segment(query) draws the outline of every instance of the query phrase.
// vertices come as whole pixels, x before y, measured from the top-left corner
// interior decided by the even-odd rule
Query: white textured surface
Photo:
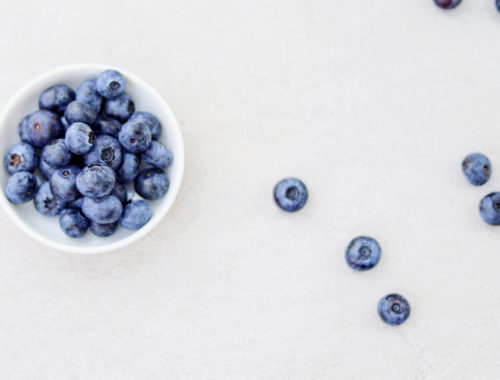
[[[127,1],[45,2],[25,1],[23,6],[4,0],[0,1],[1,104],[27,80],[62,63],[103,62],[122,67],[141,76],[161,92],[180,121],[186,145],[186,171],[182,190],[167,218],[148,237],[125,250],[88,258],[50,251],[29,239],[14,226],[2,222],[0,264],[0,379],[410,379],[494,379],[500,372],[500,298],[499,293],[500,229],[486,226],[478,217],[477,204],[484,194],[500,187],[500,18],[491,1],[466,0],[453,13],[437,10],[431,0],[225,1]],[[361,233],[375,236],[383,247],[383,257],[375,270],[356,274],[344,264],[343,251],[350,238]],[[276,181],[290,174],[303,179],[311,191],[307,208],[292,216],[274,207],[270,192]],[[377,300],[389,291],[400,291],[412,303],[412,316],[400,329],[383,325],[376,313]],[[489,155],[494,167],[491,182],[481,189],[468,185],[460,172],[461,157],[475,149]]]

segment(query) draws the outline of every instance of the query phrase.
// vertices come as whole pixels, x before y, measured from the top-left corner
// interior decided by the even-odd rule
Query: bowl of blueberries
[[[67,252],[88,254],[105,252],[123,247],[143,237],[159,223],[171,207],[180,188],[184,167],[184,147],[180,129],[173,112],[157,91],[137,76],[123,70],[98,64],[81,64],[61,67],[37,77],[20,90],[7,104],[0,115],[0,150],[4,157],[4,167],[0,175],[2,190],[0,203],[12,221],[33,238],[50,247]]]

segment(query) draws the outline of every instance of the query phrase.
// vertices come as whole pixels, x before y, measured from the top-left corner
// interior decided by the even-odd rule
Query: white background
[[[500,187],[500,15],[490,0],[465,0],[455,11],[440,11],[431,0],[387,0],[135,1],[0,1],[0,106],[30,78],[64,63],[101,62],[122,67],[146,79],[166,98],[179,120],[186,143],[186,175],[179,197],[164,221],[146,238],[122,251],[96,256],[78,256],[52,251],[29,239],[0,212],[0,379],[440,379],[492,379],[500,374],[500,228],[488,227],[479,217],[477,205],[483,195]],[[353,272],[344,262],[344,250],[350,239],[362,233],[377,237],[384,251],[378,267],[366,273]],[[273,203],[271,189],[279,179],[292,175],[303,179],[311,194],[305,209],[295,214],[282,213]],[[412,304],[412,316],[398,329],[383,324],[376,313],[377,301],[387,292],[401,292]],[[468,185],[460,170],[461,159],[472,150],[487,153],[494,167],[491,181],[481,189]]]

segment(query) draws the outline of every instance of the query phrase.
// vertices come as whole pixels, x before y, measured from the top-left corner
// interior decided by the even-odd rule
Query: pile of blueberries
[[[151,210],[146,200],[155,200],[165,195],[169,187],[169,181],[164,170],[172,163],[173,156],[166,146],[157,141],[163,128],[155,116],[147,112],[135,112],[134,100],[125,92],[126,80],[122,74],[114,70],[103,71],[97,78],[84,80],[75,91],[64,84],[55,85],[44,90],[39,98],[39,109],[23,118],[18,127],[18,131],[21,142],[14,145],[6,152],[4,162],[5,168],[11,175],[5,187],[5,194],[9,201],[15,204],[23,204],[32,200],[37,211],[48,217],[59,216],[60,227],[69,237],[78,238],[84,236],[88,229],[99,237],[107,237],[116,232],[119,223],[124,229],[135,230],[145,225],[151,218]],[[136,193],[144,199],[130,199],[126,186],[133,183]],[[37,168],[42,180],[40,186],[36,174]]]
[[[434,0],[435,4],[441,8],[444,9],[452,9],[456,7],[460,4],[462,0]],[[494,0],[497,9],[500,13],[500,0]]]
[[[360,236],[353,239],[346,248],[345,255],[346,262],[353,270],[364,271],[374,268],[380,260],[382,251],[380,246],[376,240],[370,237],[364,236]],[[303,182],[295,178],[286,178],[277,183],[274,189],[274,199],[277,205],[282,209],[289,212],[294,212],[303,208],[307,202],[308,196],[308,191]],[[391,325],[400,325],[408,319],[411,310],[409,302],[401,295],[392,293],[385,296],[379,301],[377,310],[379,315],[383,321]],[[499,195],[499,206],[500,204],[500,193]]]

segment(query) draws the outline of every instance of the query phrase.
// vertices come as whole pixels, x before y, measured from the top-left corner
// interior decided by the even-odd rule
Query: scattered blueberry
[[[96,80],[92,79],[88,79],[80,84],[76,91],[76,100],[89,104],[98,114],[100,110],[102,103],[102,96],[97,92],[96,87]]]
[[[308,191],[305,185],[299,180],[295,178],[287,178],[282,180],[275,186],[274,191],[274,197],[275,201],[280,208],[286,211],[290,212],[294,212],[299,210],[303,208],[308,198]]]
[[[71,152],[77,155],[82,155],[90,151],[94,144],[95,140],[95,135],[92,129],[86,124],[79,122],[72,124],[67,130],[65,136],[65,141],[66,145]]]
[[[113,234],[116,230],[118,226],[118,222],[111,223],[105,224],[99,224],[92,221],[91,221],[90,225],[90,229],[93,234],[100,237],[107,237]]]
[[[26,115],[21,121],[18,126],[18,134],[22,142],[30,143],[31,139],[28,130],[28,120],[31,115]]]
[[[72,208],[68,208],[61,211],[59,222],[61,228],[65,234],[73,238],[79,238],[84,236],[89,226],[89,220],[83,216],[79,210]]]
[[[87,218],[96,223],[103,224],[114,223],[120,218],[123,208],[122,204],[119,199],[111,195],[97,198],[85,197],[82,204],[82,211]]]
[[[62,135],[64,128],[60,122],[58,114],[45,110],[38,110],[29,116],[27,130],[28,142],[35,147],[42,147],[44,146],[54,139]]]
[[[16,144],[9,148],[4,158],[4,164],[7,171],[11,174],[22,171],[32,172],[37,168],[39,160],[38,155],[35,150],[31,145],[27,143],[22,142]]]
[[[59,168],[69,164],[72,158],[72,155],[66,144],[64,139],[60,138],[61,139],[54,139],[44,147],[41,153],[40,159],[42,160],[50,166],[54,168]]]
[[[15,204],[20,204],[25,203],[31,200],[35,195],[37,188],[37,181],[33,174],[25,171],[21,171],[13,174],[8,180],[5,189],[5,195],[9,201]]]
[[[350,267],[356,270],[363,271],[373,268],[379,262],[381,255],[381,249],[378,243],[375,239],[368,237],[361,236],[352,240],[345,251],[345,259]]]
[[[150,130],[145,123],[137,122],[126,122],[122,127],[119,133],[118,138],[121,145],[129,152],[135,153],[139,153],[144,151],[150,146],[152,139]]]
[[[50,180],[50,179],[57,169],[50,166],[45,162],[46,161],[41,160],[39,162],[39,168],[40,172],[43,176],[45,179]]]
[[[122,125],[119,121],[115,119],[108,116],[103,115],[98,117],[94,123],[93,128],[94,132],[98,135],[109,135],[117,138]]]
[[[489,179],[491,175],[491,164],[488,158],[484,155],[480,153],[472,153],[465,157],[462,163],[462,169],[467,179],[471,184],[476,186],[480,186],[486,183]]]
[[[106,164],[110,166],[115,170],[119,167],[122,161],[122,149],[120,144],[117,139],[111,136],[105,135],[100,135],[95,138],[94,144],[92,148],[84,157],[84,161],[87,166],[94,163],[101,163]]]
[[[118,182],[117,181],[111,193],[111,195],[113,195],[116,197],[124,204],[127,202],[127,191],[125,187],[125,186]]]
[[[65,85],[56,85],[50,87],[43,91],[39,98],[39,108],[54,112],[60,114],[64,113],[64,111],[69,103],[75,100],[75,92],[69,87]]]
[[[410,314],[410,306],[407,300],[402,296],[398,294],[388,294],[381,299],[378,304],[378,313],[382,320],[388,324],[393,325],[399,325],[406,321]]]
[[[134,103],[131,97],[128,94],[124,93],[116,98],[112,99],[108,99],[105,103],[104,108],[106,115],[110,116],[120,121],[120,122],[124,122],[134,113],[135,107]]]
[[[439,7],[443,9],[452,9],[459,5],[460,4],[462,0],[434,0],[435,4]]]
[[[104,97],[108,99],[116,98],[124,92],[126,87],[126,80],[122,74],[115,70],[106,70],[99,75],[96,81],[96,87],[98,92]]]
[[[150,146],[142,154],[142,159],[147,163],[154,166],[161,168],[165,168],[169,166],[173,160],[173,156],[166,146],[161,143],[156,141],[152,141]]]
[[[487,195],[480,201],[479,210],[481,216],[485,222],[491,225],[500,225],[500,192],[494,192]]]
[[[120,224],[123,228],[131,230],[135,230],[140,228],[146,224],[150,220],[151,216],[151,211],[149,206],[147,202],[143,200],[137,200],[127,204],[120,218]]]
[[[59,215],[64,207],[66,202],[60,199],[55,197],[51,191],[49,182],[44,182],[38,189],[34,198],[34,205],[36,209],[40,213],[45,216],[52,217]]]
[[[96,163],[83,168],[76,178],[76,187],[81,194],[87,197],[102,197],[111,194],[116,182],[116,174],[110,166],[104,164]]]
[[[79,195],[76,185],[76,180],[78,175],[81,171],[80,167],[74,166],[68,166],[56,170],[49,181],[51,190],[54,195],[60,199],[67,202],[76,200]]]
[[[117,179],[120,183],[127,184],[131,183],[135,178],[139,172],[141,162],[139,156],[133,153],[125,152],[123,155],[123,160],[122,164],[116,173],[117,175]]]
[[[72,101],[66,108],[64,115],[65,118],[70,125],[77,122],[81,122],[89,125],[93,124],[97,117],[97,112],[87,103],[79,101]]]
[[[129,119],[130,122],[141,122],[146,124],[149,128],[151,132],[152,138],[153,140],[157,140],[160,136],[162,131],[162,127],[160,122],[155,116],[148,112],[138,111],[133,114]]]
[[[135,180],[135,189],[138,194],[145,199],[150,200],[154,200],[159,198],[163,196],[168,190],[169,186],[169,182],[166,173],[162,169],[156,168],[148,168],[139,173]]]

